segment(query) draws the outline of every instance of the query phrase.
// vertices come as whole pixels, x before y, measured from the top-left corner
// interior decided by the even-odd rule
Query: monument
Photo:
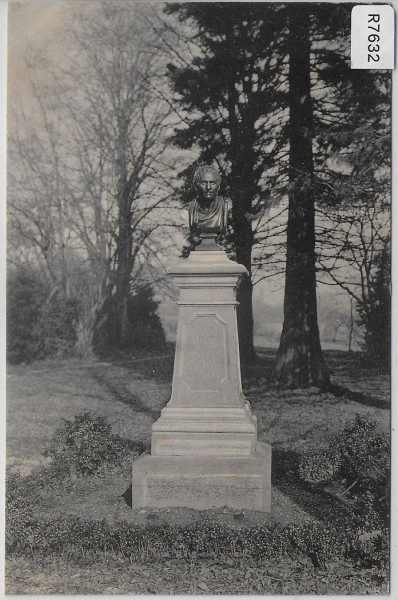
[[[133,463],[132,491],[132,507],[186,507],[200,509],[227,506],[234,508],[269,512],[271,508],[271,445],[257,441],[257,420],[242,392],[236,312],[236,290],[241,279],[247,272],[245,267],[230,260],[216,243],[216,236],[226,230],[229,204],[219,195],[220,177],[217,171],[210,167],[202,167],[195,173],[194,182],[198,197],[189,206],[190,241],[193,249],[188,257],[171,266],[169,272],[180,290],[178,326],[171,398],[152,428],[151,454],[142,456]]]

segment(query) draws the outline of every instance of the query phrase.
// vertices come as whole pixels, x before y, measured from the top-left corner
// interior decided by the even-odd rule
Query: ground
[[[303,559],[297,560],[271,561],[266,564],[255,564],[250,560],[221,560],[204,559],[192,561],[184,560],[165,560],[160,564],[156,562],[140,561],[130,564],[110,558],[95,564],[91,561],[78,567],[61,559],[44,560],[39,561],[20,559],[10,559],[8,566],[8,577],[7,594],[150,594],[235,594],[239,595],[254,594],[291,594],[293,588],[297,594],[356,594],[359,586],[363,594],[377,594],[377,572],[371,579],[367,570],[357,571],[354,578],[351,566],[343,562],[335,563],[328,568],[328,572],[318,575],[314,572],[310,578],[308,574],[308,566]]]
[[[63,419],[70,419],[84,411],[107,417],[113,425],[113,432],[149,447],[152,424],[170,397],[173,355],[172,350],[163,356],[131,357],[109,361],[52,361],[8,367],[7,439],[7,463],[11,470],[27,475],[35,467],[46,462],[42,451]],[[224,562],[206,556],[197,561],[164,559],[161,568],[144,559],[125,567],[117,557],[105,557],[101,565],[91,563],[75,565],[66,558],[31,559],[12,557],[7,561],[6,589],[8,593],[226,593],[276,593],[359,593],[379,593],[385,590],[370,571],[357,571],[354,577],[347,565],[333,563],[323,575],[308,576],[309,570],[297,560],[254,565],[243,558],[226,558]],[[269,381],[273,351],[259,349],[260,361],[245,375],[244,390],[258,419],[258,439],[272,444],[274,456],[325,447],[329,439],[359,414],[376,420],[387,437],[390,425],[389,377],[363,361],[359,355],[340,352],[326,352],[326,358],[332,374],[333,386],[327,393],[312,388],[301,390],[284,390],[271,387]],[[208,511],[196,511],[188,509],[132,510],[129,505],[129,487],[131,483],[131,465],[127,461],[117,473],[71,480],[61,493],[45,492],[37,512],[49,518],[64,513],[91,519],[106,519],[111,522],[124,521],[140,524],[166,522],[180,524],[190,524],[207,514],[212,520],[236,528],[260,524],[268,520],[291,523],[337,519],[348,509],[343,490],[318,489],[315,485],[304,487],[285,479],[273,478],[272,515],[248,511],[238,512],[227,508]]]

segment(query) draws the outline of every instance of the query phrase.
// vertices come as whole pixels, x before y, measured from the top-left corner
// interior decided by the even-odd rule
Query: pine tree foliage
[[[263,3],[238,4],[210,3],[168,4],[167,13],[176,14],[181,22],[190,22],[196,32],[197,54],[188,65],[169,64],[169,70],[176,95],[175,100],[183,106],[189,125],[176,130],[174,141],[181,148],[199,147],[199,161],[216,164],[223,175],[223,193],[232,200],[231,230],[228,241],[238,261],[247,268],[249,275],[242,283],[238,291],[238,323],[242,363],[250,362],[254,358],[252,299],[252,248],[261,235],[259,223],[253,226],[253,218],[260,217],[271,201],[271,188],[275,198],[280,199],[277,187],[277,178],[273,171],[275,163],[282,162],[286,152],[284,136],[275,134],[284,118],[286,102],[283,87],[286,81],[286,68],[281,47],[282,38],[275,40],[274,32],[283,28],[282,10]]]

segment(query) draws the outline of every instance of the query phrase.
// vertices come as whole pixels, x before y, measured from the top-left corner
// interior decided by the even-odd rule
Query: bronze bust
[[[221,179],[220,175],[216,169],[210,166],[203,166],[198,168],[194,176],[193,181],[197,196],[188,206],[189,216],[190,240],[194,246],[200,245],[202,237],[209,237],[208,234],[214,239],[216,235],[225,232],[227,227],[229,204],[224,198],[218,195]]]

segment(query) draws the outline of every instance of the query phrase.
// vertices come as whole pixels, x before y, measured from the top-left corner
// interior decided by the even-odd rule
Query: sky
[[[59,46],[56,42],[57,37],[65,22],[71,16],[71,3],[10,3],[8,17],[8,82],[9,102],[13,101],[17,94],[27,90],[26,82],[29,75],[29,60],[34,60],[35,54],[41,51],[61,54]],[[29,48],[33,49],[29,52]]]
[[[28,93],[28,81],[32,70],[41,55],[45,61],[48,56],[62,64],[63,58],[66,54],[65,47],[62,41],[62,34],[72,19],[74,12],[78,10],[88,15],[94,8],[94,3],[87,2],[83,3],[77,2],[25,2],[23,3],[10,3],[8,13],[8,101],[11,105],[19,95]]]

